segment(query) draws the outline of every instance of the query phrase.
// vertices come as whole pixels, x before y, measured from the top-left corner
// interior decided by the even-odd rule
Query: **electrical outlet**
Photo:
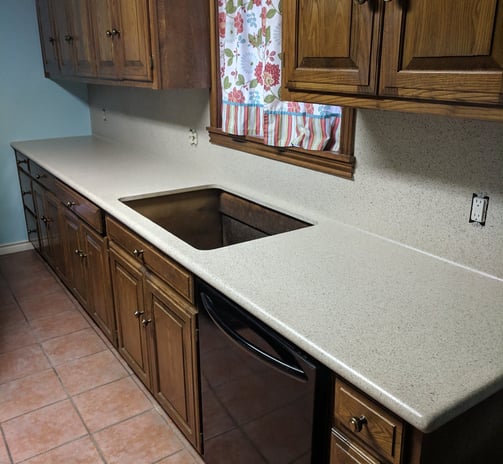
[[[469,223],[477,223],[483,226],[485,225],[486,220],[489,197],[482,194],[478,194],[474,193],[472,197],[472,200]]]
[[[189,144],[192,146],[197,146],[198,142],[198,135],[196,130],[191,128],[190,130],[189,128]]]

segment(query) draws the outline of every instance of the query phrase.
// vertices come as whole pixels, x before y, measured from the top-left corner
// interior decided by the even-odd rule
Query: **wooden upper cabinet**
[[[94,52],[94,46],[92,38],[93,34],[90,18],[89,0],[69,0],[69,9],[68,14],[71,27],[71,31],[73,46],[75,73],[78,76],[94,76],[96,73],[96,66]]]
[[[409,0],[408,2],[400,1],[385,2],[382,54],[381,63],[381,81],[379,91],[380,95],[488,104],[503,104],[503,2],[496,0],[475,1],[471,0]]]
[[[68,14],[71,6],[70,0],[63,0],[59,2],[53,0],[49,0],[52,4],[52,10],[54,17],[54,22],[57,44],[59,51],[59,65],[62,75],[73,75],[75,70],[73,33],[71,21]]]
[[[285,0],[283,8],[283,46],[284,52],[283,97],[289,99],[370,108],[394,109],[503,120],[503,2],[496,0]]]
[[[148,18],[148,6],[146,0],[91,0],[91,14],[95,33],[94,37],[99,77],[126,80],[152,82],[153,78],[151,63],[151,47]]]
[[[54,16],[52,10],[52,2],[49,0],[37,0],[37,12],[39,20],[39,30],[44,68],[46,77],[54,76],[60,74],[58,51],[58,43],[54,24],[53,20]]]
[[[378,39],[372,31],[377,30],[379,17],[374,8],[360,5],[352,1],[316,0],[286,0],[283,7],[283,36],[285,56],[284,83],[288,89],[356,93],[375,93],[377,86],[377,63]]]

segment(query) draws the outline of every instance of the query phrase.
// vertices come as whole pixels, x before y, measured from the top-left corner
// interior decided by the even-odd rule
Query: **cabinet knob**
[[[144,312],[144,311],[137,310],[134,312],[134,316],[138,318],[145,313]]]
[[[150,319],[143,319],[141,322],[144,327],[145,327],[153,321]]]
[[[64,36],[64,40],[68,43],[72,42],[73,40],[73,36],[67,34],[67,35]]]
[[[144,250],[142,249],[134,249],[132,252],[133,255],[138,258],[142,258],[144,253]]]
[[[37,229],[28,229],[27,233],[29,234],[33,234],[33,233],[37,232]]]
[[[120,35],[120,31],[114,28],[113,28],[111,32],[112,36],[115,36]]]
[[[21,160],[17,160],[17,165],[26,164],[28,164],[28,160],[27,159],[23,159]]]
[[[112,37],[112,32],[110,30],[106,30],[105,35],[110,38]]]
[[[48,39],[51,44],[54,44],[55,42],[55,38],[51,36],[52,37],[48,37],[50,38]]]
[[[355,416],[352,417],[349,422],[353,430],[353,431],[357,433],[361,431],[363,426],[367,423],[367,421],[366,417],[362,415],[359,418]]]
[[[40,218],[42,222],[45,222],[43,223],[47,224],[53,221],[49,218],[45,216],[41,216]]]
[[[32,194],[32,192],[30,191],[22,191],[22,196],[24,196]]]
[[[75,206],[75,202],[71,201],[67,201],[65,204],[68,208],[72,208],[71,207]]]

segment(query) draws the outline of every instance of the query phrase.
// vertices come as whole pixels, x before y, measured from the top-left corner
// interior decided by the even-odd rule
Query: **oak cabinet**
[[[476,117],[485,117],[481,108],[487,108],[486,116],[491,119],[503,119],[503,4],[495,0],[482,2],[446,0],[373,1],[287,0],[284,5],[283,34],[285,57],[283,80],[284,97],[293,99],[381,108],[435,111],[434,103],[443,104],[437,111],[447,113],[450,104],[450,112],[463,111],[469,116],[471,107]]]
[[[204,0],[37,0],[37,11],[45,74],[48,77],[77,79],[91,83],[124,85],[153,88],[209,88],[209,34],[208,3]]]
[[[156,250],[152,246],[108,216],[106,221],[110,242],[110,256],[114,299],[118,331],[118,349],[130,366],[196,449],[200,449],[198,383],[196,335],[196,319],[197,311],[193,304],[192,276],[176,263]]]

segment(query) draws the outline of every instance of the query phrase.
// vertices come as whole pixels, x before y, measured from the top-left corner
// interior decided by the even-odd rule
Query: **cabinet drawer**
[[[337,430],[332,428],[331,440],[330,459],[330,464],[381,464],[381,462],[366,452]]]
[[[381,406],[341,380],[337,379],[335,395],[335,422],[338,428],[348,430],[351,436],[355,437],[365,443],[382,456],[394,463],[400,462],[404,426],[402,420],[390,413]]]
[[[15,151],[16,161],[16,163],[19,169],[28,173],[30,172],[30,161],[26,156],[21,153],[17,151]]]
[[[102,210],[97,206],[75,191],[58,180],[55,181],[56,192],[58,197],[64,206],[68,208],[94,228],[98,233],[102,234],[104,230],[103,225],[103,217]]]
[[[173,288],[188,300],[193,302],[193,283],[191,274],[185,269],[166,256],[162,254],[135,234],[124,227],[115,220],[107,216],[106,221],[107,234],[111,240],[121,245],[126,251],[134,256],[148,268],[157,274]]]
[[[33,161],[30,161],[30,169],[32,177],[41,184],[49,190],[54,192],[55,184],[55,180],[54,176]]]
[[[19,176],[21,191],[22,198],[24,206],[30,210],[34,214],[36,214],[33,197],[32,183],[31,177],[22,170],[18,170]]]

